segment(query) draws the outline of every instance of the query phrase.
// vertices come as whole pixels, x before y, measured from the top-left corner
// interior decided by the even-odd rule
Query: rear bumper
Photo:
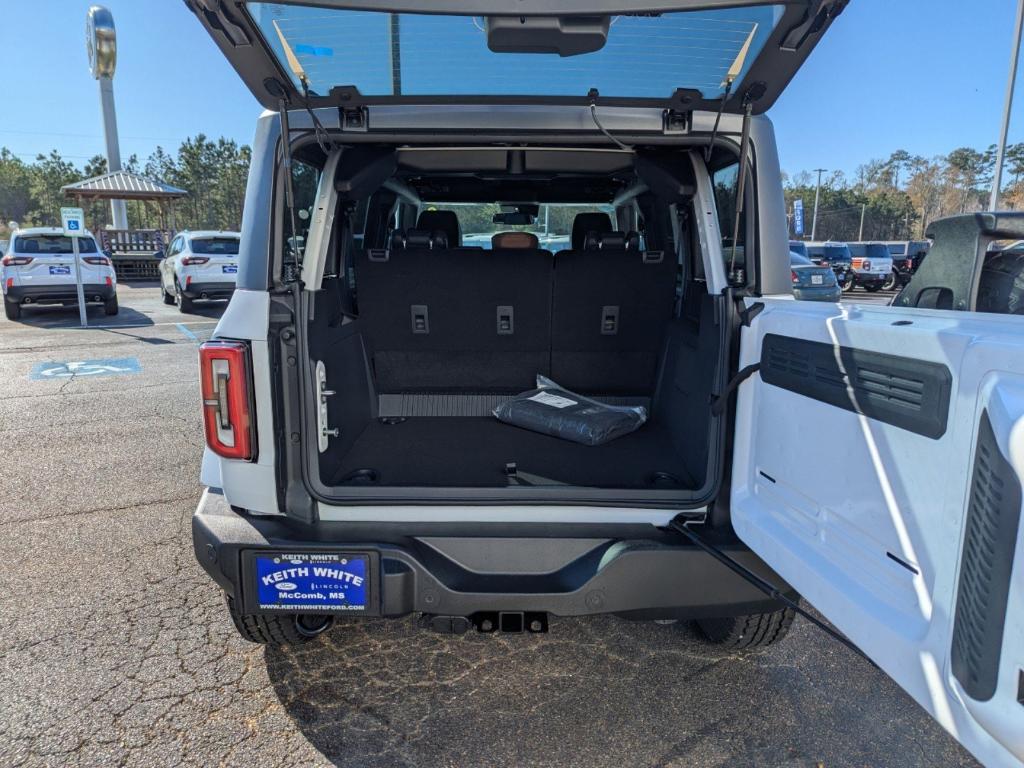
[[[244,515],[233,510],[218,491],[207,490],[191,520],[196,559],[219,586],[249,613],[261,613],[255,599],[255,584],[245,583],[243,555],[259,550],[364,553],[370,554],[373,603],[364,615],[400,616],[415,612],[433,615],[466,617],[487,611],[536,611],[563,617],[611,613],[634,618],[698,618],[769,612],[783,607],[703,552],[675,537],[666,540],[661,531],[651,530],[662,540],[560,537],[496,539],[492,536],[402,536],[384,541],[370,539],[347,523],[322,523],[307,527],[282,519]],[[743,545],[738,543],[722,547],[735,559],[795,596],[786,583]],[[465,553],[495,545],[512,549],[502,571],[466,562]]]
[[[77,288],[75,284],[12,286],[5,290],[5,296],[8,301],[23,303],[62,303],[77,302]],[[105,301],[113,297],[116,292],[115,287],[104,284],[83,284],[83,291],[87,302]]]
[[[889,276],[888,273],[871,273],[853,272],[854,285],[859,286],[879,286],[883,284]]]
[[[840,301],[842,294],[842,290],[837,284],[836,286],[814,287],[794,287],[793,291],[794,295],[797,300],[812,301],[835,302]]]
[[[186,287],[182,289],[182,294],[191,299],[229,299],[237,288],[234,282],[223,282],[192,282]]]

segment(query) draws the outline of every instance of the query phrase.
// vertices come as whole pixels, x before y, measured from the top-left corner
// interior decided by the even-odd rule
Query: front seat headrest
[[[602,233],[591,231],[586,234],[584,242],[584,250],[624,250],[628,248],[636,248],[639,244],[639,236],[634,232],[626,233],[619,231],[611,231]]]
[[[584,250],[586,237],[589,232],[601,233],[612,231],[613,227],[610,216],[606,213],[596,212],[578,213],[574,218],[571,236],[571,247],[575,250]]]
[[[417,222],[416,229],[429,231],[440,230],[445,234],[448,244],[452,247],[461,247],[461,230],[458,218],[454,211],[448,210],[424,210],[419,215]]]
[[[516,231],[495,233],[492,237],[492,249],[537,249],[539,245],[538,236],[530,232]]]
[[[410,229],[406,231],[403,240],[403,247],[407,249],[441,249],[449,247],[446,232],[439,230],[431,231],[418,229]]]

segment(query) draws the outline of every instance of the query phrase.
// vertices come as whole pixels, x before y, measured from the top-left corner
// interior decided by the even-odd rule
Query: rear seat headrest
[[[530,232],[516,231],[495,233],[492,237],[492,249],[536,249],[540,246],[538,236]]]
[[[441,230],[430,231],[418,229],[408,229],[404,233],[397,231],[392,234],[392,248],[419,249],[443,249],[448,247],[448,239],[446,233]]]
[[[580,250],[585,248],[585,240],[589,232],[601,234],[612,231],[613,227],[610,216],[606,213],[596,212],[578,213],[574,218],[571,237],[571,245],[574,250]]]
[[[603,233],[592,231],[586,233],[583,250],[640,250],[640,237],[638,233],[633,231],[628,232],[612,231]]]
[[[424,210],[419,215],[416,226],[417,230],[435,231],[440,230],[445,234],[448,244],[452,247],[461,247],[461,229],[456,213],[450,210]]]

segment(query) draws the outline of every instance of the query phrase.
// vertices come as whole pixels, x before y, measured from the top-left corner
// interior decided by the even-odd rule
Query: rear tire
[[[846,281],[841,285],[841,289],[843,293],[847,293],[852,292],[855,287],[855,283],[854,279],[851,275],[847,275]]]
[[[175,298],[173,294],[168,293],[161,282],[161,291],[163,303],[166,305],[175,305]]]
[[[227,597],[228,609],[235,627],[244,640],[254,643],[281,646],[304,644],[316,639],[334,624],[334,615],[304,615],[290,614],[272,615],[244,614],[238,610],[233,598]]]
[[[12,320],[16,320],[20,319],[22,309],[19,303],[8,301],[5,296],[3,303],[4,305],[4,312],[7,319]]]
[[[790,607],[771,613],[697,620],[698,627],[709,642],[725,650],[738,651],[759,651],[780,642],[787,634],[796,614]]]
[[[898,277],[895,271],[892,271],[882,285],[882,290],[892,290],[896,288],[898,283]]]
[[[174,287],[175,291],[174,297],[174,301],[181,313],[191,313],[194,308],[193,300],[183,294],[179,281],[175,279]]]
[[[1019,315],[1024,314],[1024,254],[1012,253],[1001,253],[987,260],[983,267],[979,283],[977,306],[978,312],[984,312]]]
[[[116,295],[104,302],[104,311],[105,315],[110,316],[117,315],[119,311],[118,299]]]

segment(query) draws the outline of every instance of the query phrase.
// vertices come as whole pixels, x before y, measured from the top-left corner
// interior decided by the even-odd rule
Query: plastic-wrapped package
[[[508,424],[587,445],[599,445],[632,432],[644,424],[648,417],[646,408],[639,406],[618,406],[605,404],[563,389],[546,377],[537,375],[537,389],[522,393],[493,409],[494,417]]]

